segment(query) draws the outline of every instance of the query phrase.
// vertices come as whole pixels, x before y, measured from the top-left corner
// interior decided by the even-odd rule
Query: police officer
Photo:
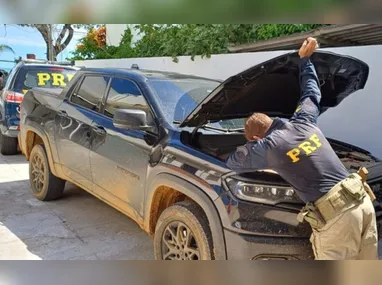
[[[300,77],[301,97],[296,111],[289,120],[285,120],[277,118],[273,120],[265,114],[255,113],[246,120],[245,133],[248,143],[238,148],[230,157],[227,162],[228,166],[233,170],[239,173],[267,169],[273,169],[285,180],[293,186],[299,196],[306,204],[298,216],[300,222],[308,222],[312,228],[312,234],[310,239],[316,259],[334,260],[357,259],[378,259],[377,248],[377,231],[375,214],[371,199],[370,189],[361,174],[349,174],[317,125],[321,95],[319,81],[314,67],[309,58],[317,48],[317,41],[313,38],[308,38],[302,45],[299,51],[300,61]]]

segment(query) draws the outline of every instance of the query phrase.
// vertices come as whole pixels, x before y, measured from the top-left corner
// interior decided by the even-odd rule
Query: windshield
[[[164,113],[168,122],[172,123],[175,122],[182,122],[201,102],[210,93],[217,87],[220,85],[220,82],[211,80],[195,79],[191,78],[181,79],[160,79],[154,78],[149,80],[149,81],[155,92],[161,104]],[[244,119],[235,119],[209,124],[207,125],[209,126],[221,129],[230,129],[243,128],[244,123]]]
[[[35,87],[52,88],[64,88],[67,84],[73,77],[77,70],[69,68],[62,67],[48,66],[23,66],[20,70],[15,81],[14,86],[14,91],[19,92],[25,93],[29,90]]]

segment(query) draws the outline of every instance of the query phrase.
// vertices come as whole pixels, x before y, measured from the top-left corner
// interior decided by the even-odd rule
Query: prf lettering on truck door
[[[45,86],[48,81],[52,81],[52,85],[58,87],[66,87],[65,78],[66,77],[68,82],[73,78],[74,74],[66,74],[66,75],[59,73],[37,73],[38,81],[38,86]]]
[[[309,155],[314,152],[322,146],[322,144],[320,140],[316,134],[314,134],[309,138],[310,139],[303,142],[296,148],[291,149],[286,155],[291,159],[293,163],[297,163],[300,159],[299,157],[302,151],[307,155]]]

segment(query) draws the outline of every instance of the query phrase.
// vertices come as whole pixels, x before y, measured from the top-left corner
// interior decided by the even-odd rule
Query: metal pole
[[[50,60],[50,56],[51,42],[51,37],[49,23],[47,26],[48,38],[47,49],[48,47],[47,54],[47,59]]]
[[[53,45],[52,40],[53,42],[52,37],[53,39],[52,34],[52,24],[48,24],[48,37],[49,35],[48,40],[49,38],[48,43],[49,41],[48,45],[49,45],[48,50],[49,54],[48,52],[48,59],[49,61],[53,61]]]

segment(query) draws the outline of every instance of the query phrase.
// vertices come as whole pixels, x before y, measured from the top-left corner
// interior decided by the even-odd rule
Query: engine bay
[[[246,140],[243,134],[239,133],[227,134],[208,134],[197,132],[194,136],[188,132],[183,132],[181,138],[183,142],[204,152],[223,161],[227,160],[231,153],[235,151],[237,147],[245,144]],[[365,167],[367,168],[377,163],[379,160],[366,151],[360,148],[332,139],[327,139],[336,153],[346,168],[351,172],[355,172],[361,167]]]

